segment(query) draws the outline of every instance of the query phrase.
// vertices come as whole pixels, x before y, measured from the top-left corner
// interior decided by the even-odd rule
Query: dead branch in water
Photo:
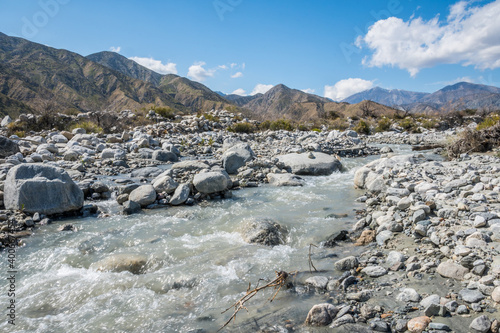
[[[222,314],[228,311],[232,308],[234,308],[234,311],[232,315],[229,319],[218,331],[219,332],[227,326],[236,316],[239,311],[243,309],[248,310],[245,306],[245,303],[255,296],[259,291],[269,288],[277,289],[273,296],[268,300],[271,302],[273,301],[277,294],[286,283],[288,277],[294,274],[281,271],[276,271],[276,278],[270,282],[265,285],[258,287],[258,282],[255,288],[251,290],[251,286],[250,282],[245,295],[236,302],[230,307],[223,311]]]
[[[311,254],[312,254],[311,251],[312,247],[316,247],[317,249],[317,246],[313,244],[310,244],[309,249],[309,254],[308,258],[309,268],[310,273],[312,274],[312,272],[311,268],[313,268],[316,273],[317,271],[317,270],[312,261]]]

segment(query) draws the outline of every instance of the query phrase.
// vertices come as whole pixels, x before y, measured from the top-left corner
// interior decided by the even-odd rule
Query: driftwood
[[[243,309],[248,310],[245,306],[245,303],[255,296],[259,291],[269,288],[274,288],[276,291],[269,301],[272,302],[282,287],[286,285],[287,280],[289,276],[294,274],[281,271],[276,271],[276,278],[270,282],[264,285],[259,287],[258,285],[253,289],[251,289],[251,284],[249,284],[246,294],[231,306],[221,313],[227,312],[234,307],[234,311],[232,315],[222,327],[218,331],[218,332],[225,328],[233,319],[234,321],[238,312]]]
[[[457,140],[451,144],[447,147],[448,155],[451,157],[457,157],[464,153],[479,152],[485,152],[491,150],[492,148],[500,145],[500,122],[495,125],[491,127],[478,131],[467,129],[461,134],[461,138]]]

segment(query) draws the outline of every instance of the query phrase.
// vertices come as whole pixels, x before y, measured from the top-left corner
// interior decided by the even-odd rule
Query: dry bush
[[[447,149],[449,157],[457,157],[464,153],[479,152],[485,152],[490,150],[495,147],[500,145],[500,122],[495,125],[478,131],[477,130],[467,129],[461,133],[458,139],[452,143],[448,145]]]

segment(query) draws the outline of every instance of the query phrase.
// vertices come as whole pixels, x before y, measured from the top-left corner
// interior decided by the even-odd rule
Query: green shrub
[[[355,131],[360,134],[366,134],[366,135],[370,134],[370,127],[368,123],[363,120],[360,120],[353,129]]]
[[[491,127],[495,125],[500,122],[500,115],[498,114],[493,114],[491,115],[490,115],[486,118],[481,123],[477,125],[476,129],[479,130],[480,130]]]
[[[321,129],[317,128],[313,128],[312,131],[316,132],[321,133]]]
[[[399,126],[403,128],[406,131],[411,132],[416,130],[417,128],[417,126],[413,119],[411,117],[407,117],[405,118],[399,122]]]
[[[80,121],[70,126],[70,131],[77,128],[81,128],[85,129],[87,133],[102,133],[103,131],[103,129],[93,122],[89,121]]]
[[[423,127],[427,129],[431,129],[436,128],[438,124],[436,120],[435,119],[431,119],[427,118],[428,119],[424,119],[421,121],[422,127]]]
[[[172,108],[168,107],[158,107],[156,106],[151,109],[154,110],[156,114],[157,114],[162,117],[169,119],[174,119],[175,117],[175,112]]]
[[[390,129],[392,122],[391,124],[391,120],[385,117],[383,117],[383,118],[379,120],[375,129],[376,132],[382,132],[387,131]]]
[[[299,124],[297,127],[298,130],[301,131],[308,131],[309,129],[309,127],[303,124]]]
[[[336,130],[343,131],[350,127],[349,126],[348,122],[346,120],[342,118],[338,118],[331,122],[330,127]]]
[[[238,123],[234,124],[228,128],[228,131],[236,133],[253,133],[257,130],[256,126],[250,123],[244,122],[240,123]]]
[[[280,120],[272,121],[270,124],[270,129],[274,131],[281,130],[293,131],[294,129],[294,127],[289,120],[283,119],[278,119]]]

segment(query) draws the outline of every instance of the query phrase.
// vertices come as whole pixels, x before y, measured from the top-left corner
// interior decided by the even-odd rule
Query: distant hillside
[[[172,74],[162,75],[151,70],[117,53],[111,52],[101,52],[87,56],[87,58],[116,71],[133,78],[142,80],[150,83],[189,109],[193,112],[201,111],[208,111],[212,109],[219,109],[233,105],[225,99],[219,94],[211,90],[203,84],[189,80],[189,79]]]
[[[352,95],[341,101],[343,102],[352,103],[350,104],[358,103],[364,100],[370,100],[382,104],[389,106],[410,104],[416,102],[420,100],[430,93],[415,92],[396,89],[389,90],[377,87]]]
[[[456,84],[447,86],[433,93],[423,93],[400,90],[389,90],[377,87],[355,94],[343,100],[344,102],[353,103],[357,103],[363,100],[369,100],[389,106],[402,107],[413,112],[422,113],[442,113],[457,110],[469,109],[490,110],[495,110],[500,109],[500,88],[490,86],[461,82]]]
[[[3,103],[9,103],[8,113],[14,114],[27,111],[24,106],[35,109],[45,101],[49,101],[53,106],[61,111],[68,109],[85,110],[113,110],[136,109],[149,104],[153,104],[171,107],[182,112],[186,111],[186,107],[158,88],[149,83],[136,79],[127,76],[96,63],[80,55],[66,50],[56,49],[22,39],[8,36],[0,32],[0,93],[7,97]],[[7,113],[6,109],[2,109],[2,113]]]
[[[263,96],[263,94],[259,93],[251,96],[244,96],[233,94],[227,95],[226,94],[225,99],[241,107],[255,99],[259,98]]]

